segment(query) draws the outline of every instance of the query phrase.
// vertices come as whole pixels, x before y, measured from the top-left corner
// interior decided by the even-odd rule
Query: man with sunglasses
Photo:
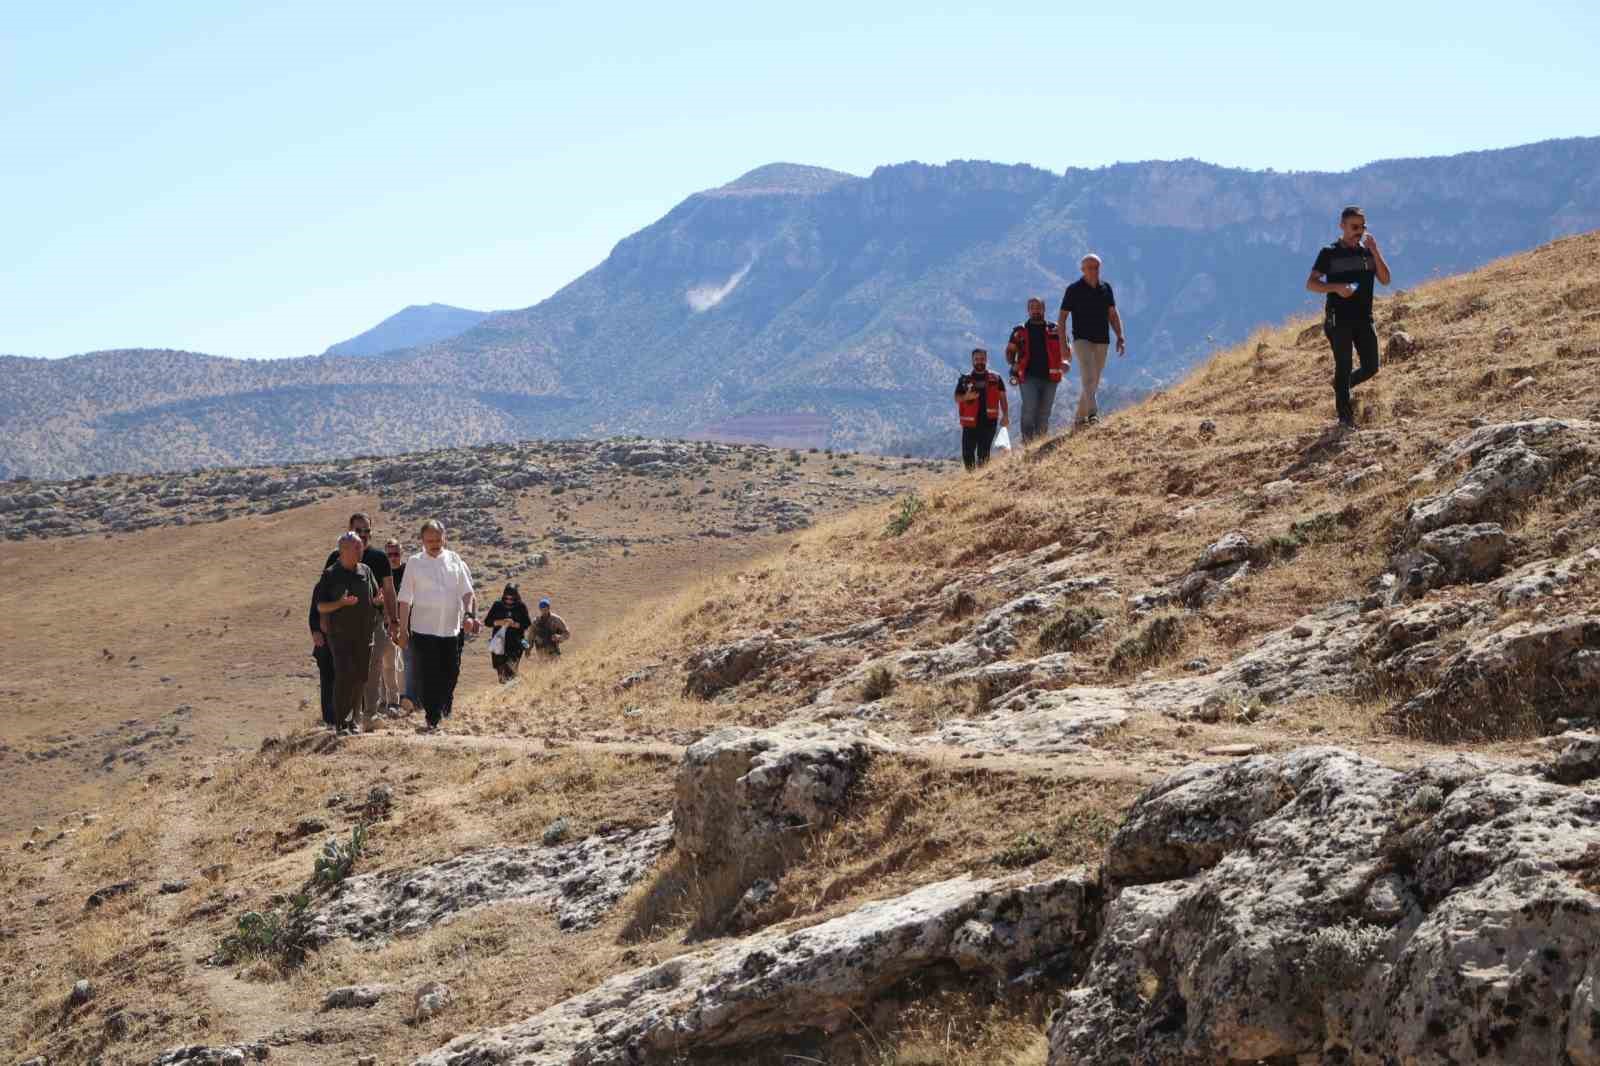
[[[372,534],[370,518],[364,511],[350,515],[348,529],[358,534],[363,546],[360,562],[369,569],[380,588],[382,612],[374,612],[374,628],[371,654],[361,700],[360,723],[362,731],[370,731],[374,716],[380,707],[383,664],[387,657],[386,649],[391,649],[397,632],[397,606],[396,587],[388,558],[383,551],[370,544]],[[334,551],[328,558],[324,568],[333,566],[339,559],[339,551]]]
[[[1324,332],[1332,349],[1335,366],[1333,384],[1337,415],[1341,428],[1353,428],[1356,423],[1349,390],[1379,373],[1379,345],[1372,318],[1375,283],[1390,285],[1391,273],[1374,236],[1366,230],[1366,218],[1360,206],[1346,206],[1340,215],[1340,238],[1320,250],[1305,286],[1309,292],[1326,294]],[[1353,353],[1359,353],[1360,369],[1352,373]]]
[[[980,347],[971,351],[971,372],[959,377],[954,391],[962,432],[961,447],[964,466],[970,471],[988,462],[998,426],[1009,425],[1009,411],[1005,382],[987,369],[987,350]]]

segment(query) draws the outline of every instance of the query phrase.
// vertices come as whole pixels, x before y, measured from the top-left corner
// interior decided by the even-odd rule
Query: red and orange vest
[[[1059,331],[1055,323],[1044,322],[1049,381],[1060,382],[1063,376],[1063,358]],[[1014,378],[1018,383],[1027,379],[1027,368],[1031,358],[1039,353],[1030,353],[1029,332],[1025,323],[1013,329],[1009,343],[1016,347],[1017,357],[1014,367]]]
[[[985,371],[986,380],[984,398],[988,419],[992,423],[997,423],[1000,418],[1000,402],[1005,386],[1001,378],[992,372]],[[963,428],[973,428],[979,423],[979,396],[963,394],[959,398],[959,409],[960,423]],[[977,378],[976,373],[965,375],[969,378]]]

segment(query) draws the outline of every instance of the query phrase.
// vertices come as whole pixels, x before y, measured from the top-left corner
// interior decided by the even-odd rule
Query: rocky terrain
[[[1304,321],[1256,336],[1163,395],[975,476],[952,475],[797,533],[786,547],[670,596],[644,602],[605,640],[462,709],[498,728],[343,739],[301,731],[219,764],[194,763],[18,841],[0,882],[0,1021],[18,1061],[502,1064],[545,1066],[771,1063],[887,1064],[1574,1063],[1600,1061],[1594,974],[1600,954],[1600,314],[1600,236],[1591,234],[1379,302],[1386,370],[1362,391],[1359,427],[1333,430],[1320,337]]]
[[[882,166],[866,177],[779,163],[690,196],[657,222],[621,240],[606,260],[536,306],[493,313],[462,332],[382,357],[343,355],[251,361],[164,350],[110,350],[59,360],[0,358],[0,475],[64,478],[96,473],[270,464],[544,437],[692,436],[904,454],[910,447],[948,449],[949,390],[975,344],[998,351],[1032,294],[1054,306],[1088,250],[1102,254],[1129,329],[1129,357],[1107,365],[1107,399],[1127,400],[1179,379],[1195,363],[1257,328],[1316,306],[1300,287],[1319,247],[1333,238],[1340,205],[1364,203],[1402,285],[1473,268],[1556,237],[1600,227],[1600,139],[1586,137],[1433,159],[1383,160],[1343,173],[1255,173],[1185,159],[1050,171],[976,161]],[[411,308],[397,333],[377,326],[380,337],[422,335],[431,317]]]
[[[809,527],[818,515],[896,495],[917,475],[940,470],[942,463],[703,442],[625,439],[601,442],[519,442],[405,455],[274,467],[204,470],[164,475],[112,475],[57,482],[17,479],[0,483],[0,508],[7,540],[122,533],[280,513],[334,498],[375,494],[386,512],[413,528],[432,516],[444,521],[453,539],[472,547],[495,575],[543,567],[556,555],[626,551],[642,543],[794,532]],[[617,509],[670,509],[685,515],[684,529],[666,535],[590,529],[574,524],[574,513],[597,501],[620,502]],[[534,500],[546,521],[536,527],[521,517]],[[883,477],[861,478],[865,470]]]

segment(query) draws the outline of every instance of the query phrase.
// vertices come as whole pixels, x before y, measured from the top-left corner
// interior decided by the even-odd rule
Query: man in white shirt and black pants
[[[431,518],[421,529],[422,550],[407,559],[402,585],[398,594],[400,642],[416,660],[418,695],[426,715],[427,731],[437,731],[442,719],[450,713],[460,668],[462,633],[475,634],[480,626],[475,616],[475,598],[470,570],[457,553],[444,547],[445,531],[440,521]]]

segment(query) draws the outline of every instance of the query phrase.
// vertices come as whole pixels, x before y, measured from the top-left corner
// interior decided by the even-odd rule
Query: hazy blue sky
[[[55,356],[107,347],[166,346],[233,355],[291,355],[319,351],[410,303],[437,301],[484,309],[528,306],[547,296],[687,195],[771,161],[805,162],[864,174],[880,163],[978,158],[1051,168],[1178,156],[1264,169],[1345,169],[1377,158],[1439,154],[1600,132],[1594,45],[1600,38],[1600,7],[1591,0],[1516,3],[1139,3],[945,10],[932,3],[539,3],[508,14],[504,3],[166,2],[12,4],[0,30],[0,353]]]

